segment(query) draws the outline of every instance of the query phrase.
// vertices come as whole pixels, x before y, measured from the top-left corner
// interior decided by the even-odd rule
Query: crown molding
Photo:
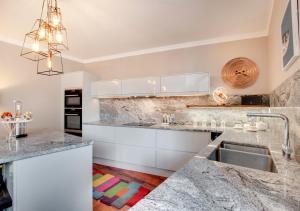
[[[13,39],[6,37],[0,35],[0,41],[5,43],[10,44],[21,47],[23,46],[23,42],[19,41],[15,39]]]
[[[117,54],[110,55],[101,57],[97,57],[88,59],[84,59],[83,62],[85,64],[100,62],[112,60],[129,57],[147,54],[149,54],[168,51],[180,49],[196,47],[223,43],[242,40],[259,38],[268,36],[268,31],[266,30],[261,32],[255,33],[246,34],[234,36],[222,37],[204,40],[203,40],[181,43],[153,48],[146,49],[142,50],[128,52]]]
[[[108,56],[97,57],[86,59],[82,59],[71,55],[63,54],[62,55],[63,58],[80,63],[85,64],[100,62],[112,60],[129,57],[142,55],[156,53],[188,48],[217,44],[236,41],[259,38],[268,36],[270,30],[266,29],[265,31],[254,33],[245,34],[234,36],[220,37],[211,39],[187,42],[175,44],[146,49],[135,51],[128,52],[117,54],[108,55]],[[10,44],[22,47],[23,43],[17,40],[8,38],[6,37],[0,36],[0,41]],[[269,23],[270,26],[272,12],[271,13]]]
[[[78,63],[85,64],[85,60],[83,59],[79,59],[81,58],[76,57],[66,54],[65,55],[63,51],[62,54],[62,58],[73,61]]]

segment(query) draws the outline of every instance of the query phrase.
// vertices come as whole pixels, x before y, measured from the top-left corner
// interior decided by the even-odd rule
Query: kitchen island
[[[188,162],[180,169],[154,190],[144,199],[129,210],[133,211],[176,210],[180,211],[203,210],[296,210],[300,210],[300,166],[293,157],[291,161],[287,161],[282,157],[281,146],[283,137],[283,133],[272,131],[254,133],[234,130],[229,128],[225,130],[223,134]],[[272,173],[209,160],[208,158],[213,151],[220,145],[222,141],[226,141],[251,144],[265,146],[269,148],[277,169],[278,173]]]
[[[13,207],[7,210],[22,211],[60,211],[71,210],[73,211],[92,210],[92,142],[81,138],[58,131],[41,130],[30,133],[28,137],[8,142],[2,138],[0,148],[0,161],[3,166],[3,175],[13,202]]]

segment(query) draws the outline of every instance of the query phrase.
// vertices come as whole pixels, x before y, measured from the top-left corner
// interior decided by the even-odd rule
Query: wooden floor
[[[153,175],[138,172],[126,170],[121,169],[107,166],[96,164],[94,164],[93,167],[95,170],[99,170],[104,173],[108,173],[130,182],[133,181],[139,182],[141,184],[145,187],[151,190],[152,190],[163,182],[166,178],[164,177]],[[122,211],[127,210],[131,207],[125,206],[121,209],[117,209],[111,206],[108,206],[102,203],[98,200],[93,200],[93,211],[118,211],[116,210]]]

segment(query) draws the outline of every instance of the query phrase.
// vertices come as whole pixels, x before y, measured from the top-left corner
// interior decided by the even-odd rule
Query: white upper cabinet
[[[93,97],[102,98],[116,97],[143,96],[161,96],[200,95],[209,94],[210,88],[210,78],[209,73],[194,73],[190,74],[174,75],[169,76],[155,77],[150,77],[129,79],[121,80],[103,81],[93,82],[91,92]]]
[[[198,94],[208,94],[210,89],[210,81],[209,74],[207,73],[194,73],[192,74],[174,75],[161,77],[161,95],[179,95]]]
[[[94,97],[104,98],[108,97],[121,96],[122,94],[122,81],[120,80],[113,80],[109,81],[100,81],[94,82],[92,83],[91,94]]]
[[[160,90],[160,77],[147,77],[145,78],[140,78],[123,80],[122,83],[122,89],[123,95],[127,96],[129,95],[130,96],[134,95],[137,96],[154,95],[159,94]]]

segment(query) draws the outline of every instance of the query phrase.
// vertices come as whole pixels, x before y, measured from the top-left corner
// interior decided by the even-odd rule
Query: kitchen
[[[1,138],[0,157],[2,172],[1,186],[4,193],[1,199],[0,208],[6,210],[30,211],[51,210],[133,210],[300,210],[299,176],[300,148],[299,120],[300,88],[299,0],[248,0],[241,2],[237,0],[223,1],[200,0],[182,1],[123,1],[64,1],[14,1],[2,0],[0,4],[0,88]],[[48,37],[52,32],[57,43]]]

